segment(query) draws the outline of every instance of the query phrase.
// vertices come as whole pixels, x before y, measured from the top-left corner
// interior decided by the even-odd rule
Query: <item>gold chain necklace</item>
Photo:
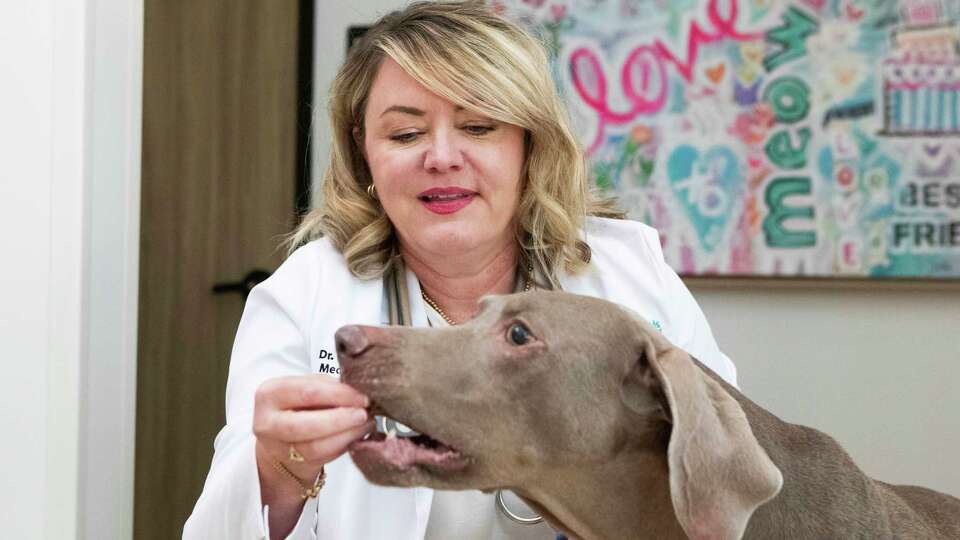
[[[456,326],[458,323],[452,320],[436,302],[432,299],[421,285],[421,294],[423,299],[431,308],[435,310],[448,325],[452,326]],[[524,279],[524,285],[523,292],[526,292],[530,290],[532,281],[528,274]]]

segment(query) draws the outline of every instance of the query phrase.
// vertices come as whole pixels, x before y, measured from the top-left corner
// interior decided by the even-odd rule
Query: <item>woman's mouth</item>
[[[422,192],[417,196],[427,209],[438,214],[450,214],[456,212],[470,204],[477,193],[471,191],[458,188],[435,188]]]

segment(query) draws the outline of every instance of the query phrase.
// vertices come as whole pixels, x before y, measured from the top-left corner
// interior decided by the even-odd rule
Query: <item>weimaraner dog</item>
[[[867,477],[831,437],[810,428],[783,422],[742,395],[633,314],[607,301],[557,292],[532,292],[484,298],[479,315],[466,325],[441,329],[345,326],[335,333],[344,382],[371,396],[373,413],[389,416],[422,434],[412,438],[375,434],[350,446],[352,459],[371,482],[393,486],[427,486],[439,489],[512,489],[569,538],[614,540],[634,538],[716,540],[739,539],[960,539],[960,500],[925,488],[891,485]]]

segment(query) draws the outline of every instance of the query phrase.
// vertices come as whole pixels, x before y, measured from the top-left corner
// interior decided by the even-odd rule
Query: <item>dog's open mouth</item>
[[[375,405],[371,407],[370,414],[375,417],[377,429],[362,440],[352,443],[349,450],[355,461],[377,467],[403,471],[416,467],[435,470],[450,471],[462,470],[468,464],[468,460],[455,448],[426,434],[417,432],[385,414],[385,412]]]

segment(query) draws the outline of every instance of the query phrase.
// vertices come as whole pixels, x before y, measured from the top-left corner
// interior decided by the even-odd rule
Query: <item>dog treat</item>
[[[385,434],[389,437],[393,436],[403,438],[411,438],[421,435],[407,426],[391,418],[384,416],[376,416],[375,419],[376,427],[376,431]]]

